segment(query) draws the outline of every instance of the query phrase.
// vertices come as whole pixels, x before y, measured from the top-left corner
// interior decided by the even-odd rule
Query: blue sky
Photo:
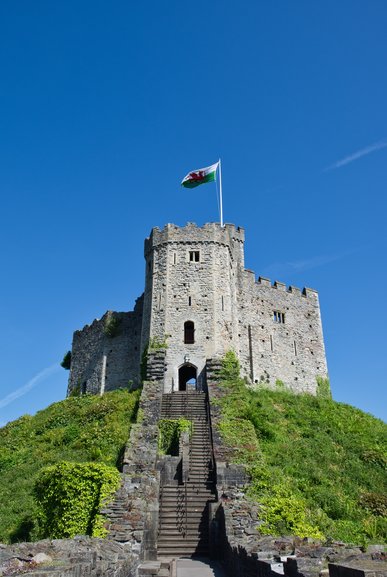
[[[143,241],[153,226],[191,221],[201,224],[219,219],[213,183],[187,192],[179,183],[189,170],[209,165],[222,157],[225,220],[246,228],[246,266],[260,275],[301,287],[310,286],[319,291],[333,397],[386,419],[386,325],[387,44],[387,3],[383,0],[239,0],[112,2],[93,0],[2,0],[0,7],[0,141],[1,242],[0,425],[25,413],[32,413],[65,396],[68,373],[57,366],[71,345],[72,332],[109,310],[130,310],[143,289]]]

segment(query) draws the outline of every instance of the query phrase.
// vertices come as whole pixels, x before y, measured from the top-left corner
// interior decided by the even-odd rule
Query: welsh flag
[[[193,188],[202,184],[216,180],[216,173],[219,163],[218,162],[208,167],[199,169],[198,169],[187,174],[181,183],[181,185],[187,188]]]

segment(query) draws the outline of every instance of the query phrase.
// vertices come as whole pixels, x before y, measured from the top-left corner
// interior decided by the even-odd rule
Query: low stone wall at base
[[[295,537],[276,537],[260,535],[254,509],[249,502],[244,500],[239,488],[235,493],[220,497],[220,503],[214,507],[211,531],[213,550],[230,577],[276,577],[280,574],[290,577],[367,577],[387,577],[387,555],[383,546],[370,546],[365,554],[359,547],[337,542],[326,544],[310,539],[303,539]]]
[[[130,545],[121,544],[108,540],[92,538],[85,536],[81,536],[73,539],[45,540],[33,543],[22,543],[8,546],[0,545],[0,575],[16,577],[29,573],[35,577],[135,577],[138,564],[137,556],[132,553]]]

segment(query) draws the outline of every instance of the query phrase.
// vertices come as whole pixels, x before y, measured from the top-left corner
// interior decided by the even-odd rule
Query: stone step
[[[208,551],[208,543],[189,542],[182,541],[180,542],[166,543],[158,544],[157,551],[158,549],[158,556],[165,556],[169,555],[174,556],[179,556],[195,554],[201,554],[204,556]]]
[[[201,546],[194,549],[188,547],[177,550],[172,547],[170,548],[162,547],[164,548],[158,548],[158,556],[161,557],[192,557],[190,556],[207,557],[208,555],[208,546],[204,547]]]
[[[172,491],[163,491],[160,497],[162,501],[167,498],[173,498],[176,502],[179,498],[182,499],[186,494],[188,498],[199,498],[207,500],[213,500],[215,494],[209,490],[206,489],[202,490],[198,490],[192,489],[187,491],[187,493],[176,493]]]
[[[181,527],[187,527],[187,530],[191,531],[194,530],[198,532],[208,532],[208,518],[202,523],[200,523],[200,527],[195,519],[188,520],[188,518],[186,523],[184,522],[176,523],[171,519],[163,521],[161,526],[164,530],[173,531],[177,531]]]
[[[161,500],[161,514],[168,509],[169,510],[181,511],[185,511],[185,499],[178,502],[172,497],[168,497]],[[187,499],[187,505],[188,509],[196,508],[200,507],[200,510],[204,510],[208,502],[213,501],[213,499],[203,498],[194,498],[194,496],[191,500]]]
[[[202,522],[203,514],[203,509],[195,511],[187,511],[187,516],[179,515],[176,514],[176,511],[164,511],[160,518],[160,527],[165,523],[169,524],[174,522],[176,524],[182,523],[186,519],[188,523],[195,522],[198,526]]]

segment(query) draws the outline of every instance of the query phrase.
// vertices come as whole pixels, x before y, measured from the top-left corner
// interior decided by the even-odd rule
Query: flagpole
[[[222,182],[221,163],[221,159],[219,158],[219,180],[220,200],[220,224],[222,228],[223,226],[223,210],[222,191]]]

